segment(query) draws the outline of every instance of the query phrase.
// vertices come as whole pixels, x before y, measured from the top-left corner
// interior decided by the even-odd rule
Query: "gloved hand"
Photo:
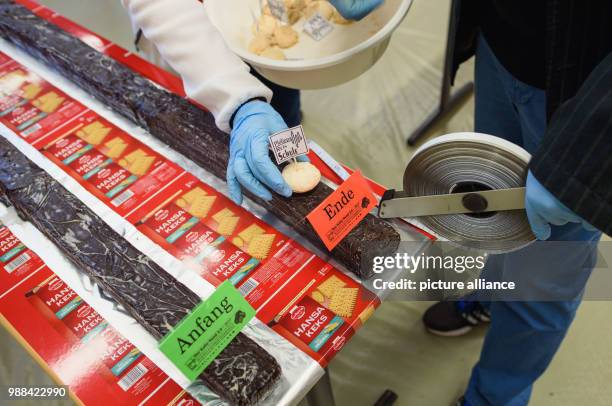
[[[330,2],[344,18],[351,20],[360,20],[370,13],[384,2],[384,0],[329,0]]]
[[[242,201],[241,185],[262,199],[270,200],[272,195],[266,186],[282,196],[288,197],[292,195],[292,190],[283,179],[279,170],[269,157],[269,135],[284,130],[287,126],[282,118],[268,103],[261,101],[251,101],[240,107],[235,116],[230,137],[230,156],[227,171],[227,181],[231,199],[239,205]],[[305,157],[298,158],[303,161],[308,159]]]
[[[551,234],[551,224],[558,226],[564,225],[568,223],[581,223],[586,230],[595,231],[596,229],[591,225],[569,209],[545,188],[529,170],[527,180],[525,202],[526,210],[531,229],[538,240],[545,240],[549,238]]]

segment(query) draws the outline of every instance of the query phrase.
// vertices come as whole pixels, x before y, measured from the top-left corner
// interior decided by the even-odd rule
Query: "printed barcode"
[[[31,126],[25,130],[21,132],[21,135],[25,138],[26,138],[31,134],[41,129],[43,127],[38,123]]]
[[[239,287],[239,291],[242,295],[246,297],[249,293],[257,287],[259,283],[253,279],[248,279]]]
[[[126,190],[110,202],[116,207],[117,207],[119,206],[131,198],[134,194],[135,193],[130,190]]]
[[[138,381],[148,370],[145,366],[141,364],[137,364],[134,368],[127,373],[118,383],[119,386],[125,391],[126,391]]]
[[[25,252],[6,265],[5,266],[5,270],[9,273],[11,273],[16,269],[25,263],[31,258],[29,254]]]

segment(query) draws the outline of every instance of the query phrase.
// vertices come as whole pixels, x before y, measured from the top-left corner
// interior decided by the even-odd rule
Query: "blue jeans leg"
[[[561,296],[566,300],[540,301],[491,301],[490,306],[492,321],[485,339],[479,361],[473,369],[466,396],[470,405],[501,405],[516,406],[528,404],[533,383],[545,371],[565,336],[580,303],[584,288],[596,260],[596,245],[601,234],[587,231],[578,225],[571,224],[561,227],[554,227],[551,241],[572,242],[555,246],[545,243],[537,243],[517,252],[499,256],[501,264],[501,280],[514,281],[521,286],[529,286],[530,298],[544,300]]]
[[[563,248],[542,244],[533,245],[522,250],[497,257],[487,265],[483,278],[499,280],[517,280],[538,287],[538,291],[544,295],[562,290],[566,291],[568,300],[558,301],[494,301],[490,303],[492,321],[484,342],[480,358],[473,370],[466,394],[467,403],[474,406],[487,405],[520,406],[528,403],[534,381],[545,371],[557,350],[573,320],[596,256],[596,245],[601,233],[584,231],[579,225],[569,224],[561,227],[553,227],[551,241],[585,241],[589,243],[572,245],[574,249],[570,252]],[[476,58],[476,130],[503,137],[522,146],[530,152],[534,152],[545,131],[546,124],[544,92],[516,80],[501,66],[481,36]],[[518,126],[520,137],[515,136]]]
[[[300,91],[296,89],[290,89],[274,83],[261,76],[257,71],[251,68],[251,73],[269,88],[273,91],[273,97],[271,101],[272,106],[283,118],[288,127],[293,127],[299,125],[302,119],[301,114],[301,110]]]
[[[480,36],[476,53],[475,76],[475,131],[493,135],[503,138],[524,148],[530,153],[534,153],[546,129],[546,97],[544,91],[522,83],[514,78],[498,61],[484,38]],[[482,277],[492,281],[500,279],[503,268],[503,256],[490,256],[485,268],[482,273]],[[490,305],[485,291],[471,296],[471,299],[477,300],[488,309]]]
[[[475,65],[475,131],[500,137],[521,146],[523,145],[522,139],[521,126],[518,113],[506,89],[504,81],[505,77],[499,70],[499,64],[482,38],[478,42]]]

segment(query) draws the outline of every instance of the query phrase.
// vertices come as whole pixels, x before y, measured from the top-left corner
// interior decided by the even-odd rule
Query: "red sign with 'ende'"
[[[327,248],[331,251],[376,205],[376,201],[366,180],[359,171],[354,173],[307,216],[307,218]]]

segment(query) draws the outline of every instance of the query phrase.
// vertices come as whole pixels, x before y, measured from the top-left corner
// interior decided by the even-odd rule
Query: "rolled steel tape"
[[[416,151],[406,168],[403,180],[404,191],[411,196],[423,196],[452,193],[458,189],[479,185],[491,189],[499,189],[525,186],[530,154],[516,145],[497,137],[475,133],[455,133],[436,138],[426,143]],[[535,238],[530,229],[525,210],[511,210],[476,216],[467,214],[440,215],[418,217],[418,223],[431,232],[441,238],[465,247],[478,249],[491,253],[503,253],[521,248],[532,242]]]

